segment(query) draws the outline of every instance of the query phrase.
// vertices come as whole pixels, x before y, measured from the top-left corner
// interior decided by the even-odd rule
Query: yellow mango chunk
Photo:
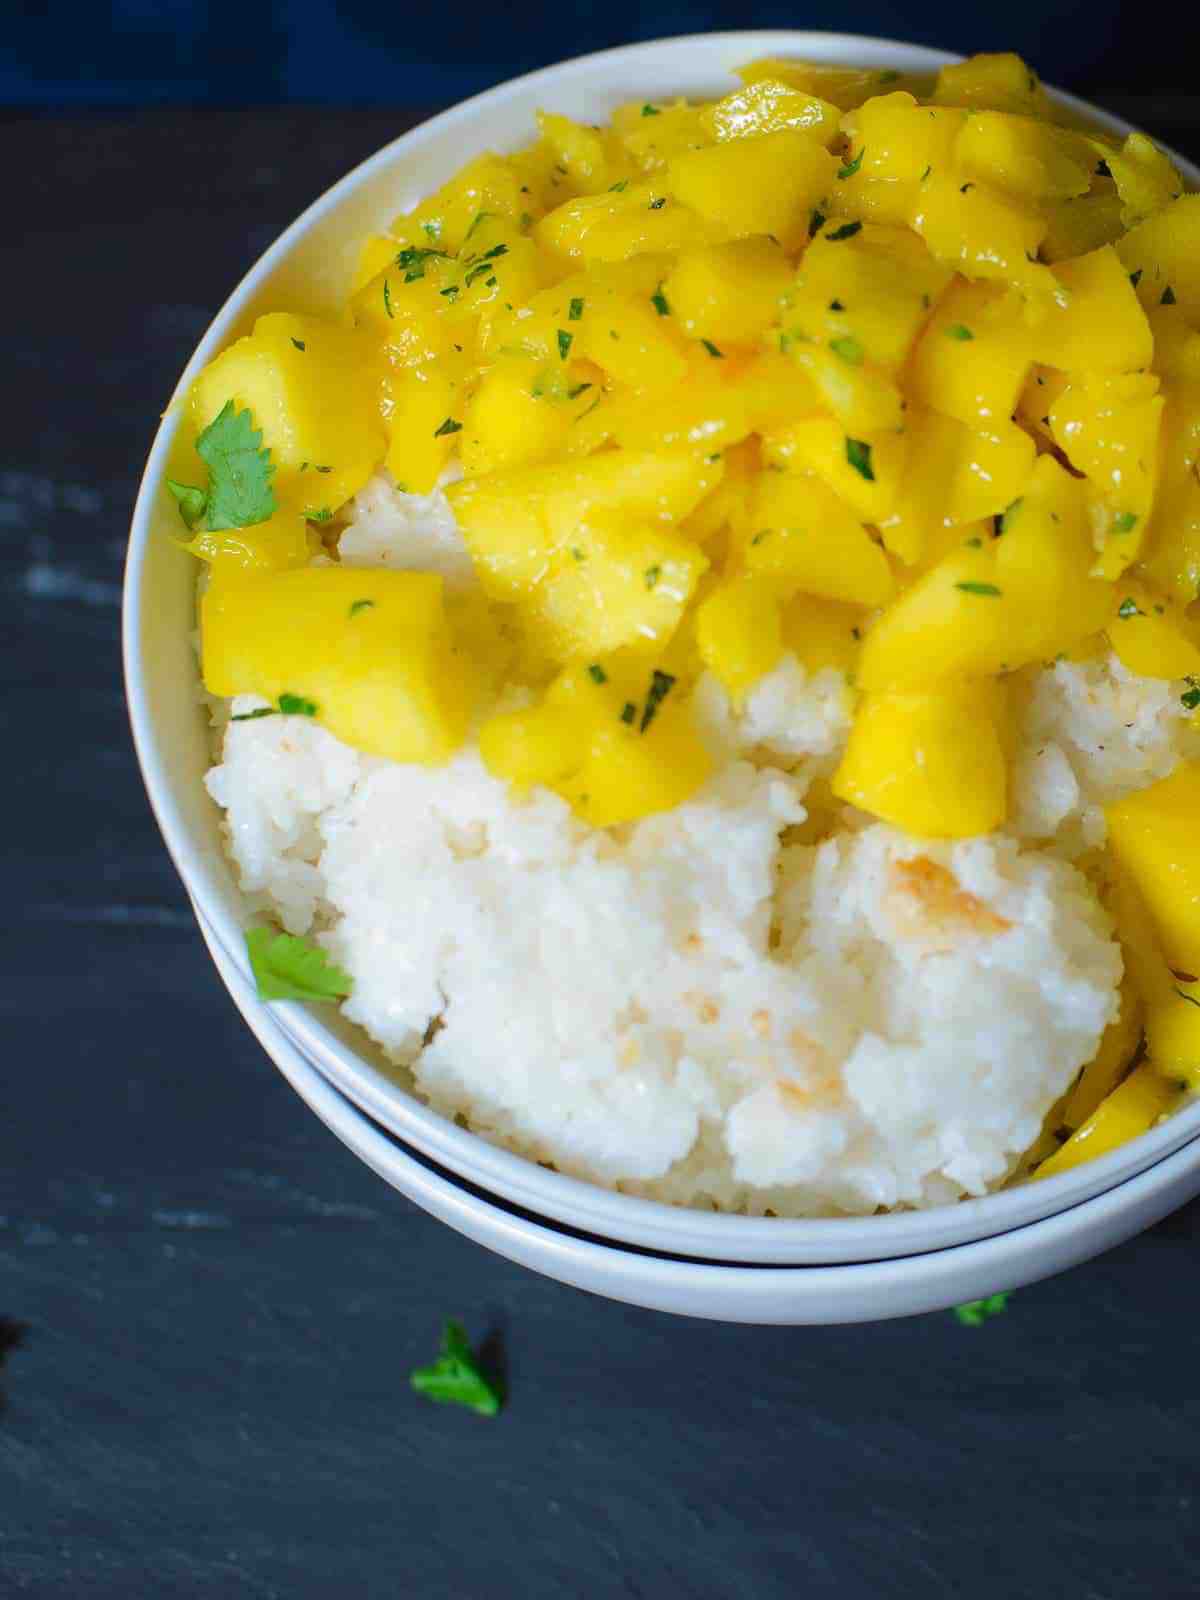
[[[1047,455],[1038,459],[1021,500],[1005,514],[1001,538],[974,538],[950,553],[901,595],[873,626],[864,643],[858,680],[865,689],[907,689],[974,676],[989,675],[1056,655],[1104,625],[1111,608],[1111,587],[1087,576],[1093,556],[1087,530],[1083,487]]]
[[[934,554],[939,558],[952,525],[948,513],[967,434],[961,423],[936,412],[917,408],[907,411],[909,443],[907,465],[892,512],[877,524],[886,549],[911,568],[928,563]]]
[[[495,473],[450,485],[447,494],[486,591],[494,598],[512,602],[527,596],[550,569],[551,557],[570,546],[575,530],[598,514],[616,513],[666,529],[685,518],[722,479],[723,464],[696,453],[614,451],[575,462],[561,462]]]
[[[1047,229],[1046,217],[1030,203],[1021,204],[1012,197],[981,183],[963,182],[956,172],[933,172],[920,186],[912,224],[934,255],[971,279],[1000,280],[1027,288],[1047,281],[1047,269],[1036,262],[1036,254]]]
[[[836,420],[813,416],[765,433],[763,440],[764,456],[768,464],[796,471],[808,470],[820,476],[839,498],[856,510],[864,522],[879,523],[892,514],[898,502],[907,460],[907,435],[900,433],[880,434],[866,441],[847,434]]]
[[[453,259],[425,247],[413,246],[394,251],[392,259],[350,299],[350,314],[356,326],[379,344],[388,364],[395,367],[416,365],[443,357],[452,342],[446,318],[450,303],[442,291],[454,282],[455,264]]]
[[[748,572],[785,581],[805,592],[870,608],[887,604],[894,591],[894,581],[884,551],[869,535],[852,510],[816,476],[767,472],[761,476],[751,515],[755,529],[744,555]]]
[[[1109,245],[1085,256],[1057,264],[1053,274],[1067,293],[1063,302],[1051,302],[1031,330],[1035,360],[1049,366],[1074,371],[1124,372],[1149,367],[1154,351],[1150,326],[1119,256]]]
[[[1096,140],[1092,141],[1093,147],[1106,161],[1122,203],[1121,220],[1124,227],[1129,229],[1164,209],[1183,194],[1183,181],[1170,161],[1145,134],[1136,131],[1129,134],[1120,150],[1116,151]]]
[[[1177,380],[1183,384],[1200,384],[1200,331],[1193,327],[1185,314],[1177,304],[1155,306],[1147,313],[1153,340],[1153,369],[1163,377]]]
[[[1042,245],[1042,254],[1048,262],[1058,262],[1087,254],[1103,246],[1117,243],[1123,232],[1120,197],[1114,191],[1093,193],[1052,205],[1048,210],[1049,227]]]
[[[215,530],[199,529],[181,547],[210,564],[214,577],[220,571],[279,571],[306,565],[320,543],[302,515],[281,510],[264,522],[242,528]]]
[[[577,770],[586,756],[589,738],[589,723],[579,717],[573,706],[561,704],[546,696],[539,701],[513,711],[495,713],[484,722],[479,733],[480,754],[488,770],[495,776],[524,789],[534,785],[549,785]]]
[[[748,343],[756,340],[778,319],[781,297],[790,286],[792,273],[781,246],[762,236],[681,252],[661,289],[660,300],[665,302],[668,314],[690,337],[728,343]]]
[[[848,365],[859,366],[866,362],[895,373],[902,366],[931,309],[950,281],[951,269],[935,261],[921,243],[907,230],[866,225],[847,238],[837,239],[839,229],[828,224],[812,241],[805,253],[781,324],[799,359],[810,340],[826,345]]]
[[[423,238],[428,245],[452,253],[458,252],[482,213],[515,221],[531,208],[528,195],[522,194],[522,173],[512,161],[489,152],[475,158],[441,188],[415,208],[413,212],[397,219],[392,230],[412,239]]]
[[[583,262],[619,262],[642,253],[669,252],[713,239],[714,228],[685,204],[678,204],[671,198],[669,189],[656,182],[656,186],[630,183],[604,193],[573,198],[555,209],[535,225],[534,236],[542,248],[561,258]],[[692,160],[692,154],[674,159]],[[707,152],[695,152],[696,159]]]
[[[447,760],[466,735],[475,677],[447,627],[440,575],[373,568],[313,567],[221,584],[208,592],[200,603],[203,678],[208,692],[221,696],[254,694],[276,703],[285,694],[312,703],[316,721],[353,748],[391,760],[432,764]]]
[[[403,246],[401,241],[390,235],[369,235],[362,244],[350,291],[351,299],[386,267],[393,263],[396,255]]]
[[[981,429],[968,431],[962,438],[946,509],[946,516],[954,523],[969,523],[1000,514],[1022,494],[1034,465],[1036,448],[1031,437],[1015,423],[998,422]]]
[[[1084,1068],[1063,1101],[1059,1115],[1060,1124],[1073,1131],[1087,1121],[1123,1078],[1141,1043],[1144,1008],[1135,987],[1126,974],[1122,980],[1119,996],[1120,1006],[1118,1017],[1105,1029],[1096,1055]]]
[[[1048,444],[1054,444],[1050,415],[1051,408],[1070,382],[1068,375],[1056,369],[1035,364],[1031,369],[1017,404],[1016,419],[1036,437]]]
[[[1186,606],[1200,593],[1200,381],[1178,383],[1170,382],[1165,387],[1159,477],[1144,566],[1152,580]]]
[[[1006,757],[997,724],[994,687],[984,684],[955,684],[924,692],[868,694],[861,700],[844,754],[833,780],[834,795],[912,834],[933,837],[967,837],[991,831],[1004,821],[1007,805]]]
[[[567,399],[570,385],[565,377],[562,386],[552,384],[553,370],[547,375],[541,363],[520,357],[503,358],[481,378],[465,408],[459,451],[464,473],[471,476],[546,460],[561,452],[580,401],[585,399],[587,391],[575,396],[575,405]]]
[[[410,493],[431,493],[456,447],[465,409],[465,369],[462,362],[448,358],[388,373],[383,380],[383,409],[388,435],[386,465],[398,486]]]
[[[609,190],[613,183],[628,175],[625,165],[613,166],[602,134],[596,129],[584,126],[561,114],[538,111],[537,122],[544,141],[551,147],[575,188],[582,194],[594,194]]]
[[[1168,974],[1172,979],[1170,991],[1147,1010],[1145,1022],[1147,1048],[1154,1066],[1164,1074],[1181,1080],[1194,1090],[1200,1087],[1200,984],[1183,982]]]
[[[1050,114],[1049,102],[1037,76],[1019,56],[1011,52],[976,54],[959,63],[951,64],[940,68],[932,100],[936,104],[958,106],[980,111],[1000,111],[1047,119]]]
[[[1123,871],[1127,873],[1145,902],[1170,967],[1194,975],[1200,974],[1200,855],[1195,846],[1196,819],[1200,812],[1200,763],[1182,763],[1169,777],[1106,807],[1111,852]]]
[[[846,433],[859,439],[881,434],[900,432],[904,424],[904,402],[898,384],[885,370],[867,364],[861,359],[860,350],[853,338],[836,339],[831,345],[788,342],[791,356],[820,398],[822,410],[831,411]]]
[[[699,124],[711,139],[717,141],[758,136],[787,129],[805,131],[827,147],[838,138],[841,110],[816,94],[796,89],[781,81],[763,78],[734,92],[704,109]]]
[[[903,75],[891,69],[861,69],[834,67],[790,58],[762,57],[735,69],[736,76],[748,85],[764,81],[780,82],[792,88],[819,95],[843,110],[855,108],[885,88],[903,80]]]
[[[842,671],[851,682],[855,677],[864,629],[862,608],[806,594],[798,594],[785,605],[782,615],[783,643],[807,671],[814,674],[827,669]]]
[[[1200,645],[1196,627],[1179,608],[1140,583],[1126,577],[1114,591],[1114,612],[1107,626],[1108,638],[1117,656],[1130,671],[1142,676],[1170,679],[1200,676]]]
[[[702,662],[718,678],[734,701],[739,703],[751,687],[776,666],[783,652],[783,643],[779,586],[758,576],[735,577],[715,589],[698,607],[695,620],[696,640]]]
[[[1194,326],[1200,319],[1200,195],[1188,194],[1172,202],[1135,227],[1116,243],[1115,249],[1127,271],[1138,274],[1137,291],[1144,307],[1160,305],[1168,291]]]
[[[829,187],[836,173],[837,162],[813,138],[797,130],[783,130],[747,140],[730,140],[710,148],[675,156],[667,170],[668,190],[689,209],[735,238],[759,233],[774,235],[786,244],[805,236],[810,211]]]
[[[213,360],[196,378],[188,398],[188,419],[197,434],[215,418],[229,400],[250,411],[275,469],[272,485],[280,510],[312,516],[338,508],[361,488],[384,456],[385,439],[377,408],[374,354],[371,342],[345,325],[288,313],[271,313],[258,319],[251,334],[236,341]]]
[[[1149,1062],[1138,1067],[1114,1090],[1058,1151],[1040,1164],[1034,1175],[1038,1179],[1054,1176],[1108,1153],[1148,1130],[1179,1102],[1180,1094],[1178,1085],[1157,1072]]]
[[[958,419],[972,428],[1010,420],[1033,359],[1032,340],[1019,298],[992,284],[968,282],[956,279],[939,302],[915,350],[908,372],[909,394],[920,405]]]
[[[603,655],[623,648],[660,650],[677,628],[685,607],[710,562],[693,541],[652,525],[640,525],[623,515],[595,513],[573,530],[567,548],[557,556],[555,567],[540,585],[534,604],[548,651],[558,659]]]
[[[1094,159],[1084,141],[1041,120],[982,109],[963,121],[954,149],[954,163],[964,178],[989,185],[1028,203],[1062,200],[1086,194],[1090,189]]]
[[[1156,484],[1163,403],[1158,379],[1147,373],[1116,375],[1083,374],[1073,379],[1051,406],[1049,414],[1053,438],[1075,468],[1087,476],[1096,495],[1095,534],[1099,552],[1098,575],[1114,579],[1137,558],[1143,544]]]
[[[902,91],[875,97],[844,119],[843,126],[852,139],[848,165],[859,161],[859,173],[863,179],[917,185],[931,171],[950,167],[956,140],[966,118],[962,110],[921,106],[912,95]]]
[[[680,99],[672,102],[634,102],[618,108],[613,114],[612,123],[617,139],[635,165],[645,172],[658,172],[674,155],[690,149],[700,148],[712,141],[702,122],[705,108]]]

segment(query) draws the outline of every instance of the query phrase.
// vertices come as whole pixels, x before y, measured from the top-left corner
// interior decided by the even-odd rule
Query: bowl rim
[[[1200,1100],[1118,1150],[1067,1173],[943,1206],[867,1217],[783,1218],[709,1212],[626,1194],[549,1170],[445,1119],[339,1039],[311,1007],[285,1002],[272,1007],[285,1034],[337,1089],[402,1137],[462,1175],[537,1212],[597,1234],[696,1254],[696,1239],[705,1238],[704,1257],[848,1261],[951,1247],[962,1239],[990,1237],[1109,1192],[1176,1152],[1200,1135]],[[622,67],[664,61],[712,78],[727,61],[777,53],[862,65],[929,71],[964,58],[956,54],[882,38],[820,31],[765,29],[678,36],[607,49],[536,70],[462,101],[383,146],[313,201],[246,272],[216,314],[181,374],[148,456],[133,514],[124,588],[123,641],[126,689],[134,741],[150,801],[172,859],[200,915],[240,972],[248,971],[239,919],[225,890],[190,836],[147,699],[141,648],[145,559],[178,415],[176,401],[215,352],[226,342],[249,301],[310,230],[395,161],[516,97],[596,73],[610,78]],[[1113,132],[1128,133],[1131,124],[1082,100],[1047,86],[1053,100]],[[1200,169],[1169,150],[1190,184],[1200,185]],[[1200,1142],[1191,1155],[1200,1162]]]

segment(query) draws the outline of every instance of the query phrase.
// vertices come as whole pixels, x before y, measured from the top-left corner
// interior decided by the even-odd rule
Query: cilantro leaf
[[[1114,516],[1112,524],[1112,530],[1115,534],[1123,535],[1132,531],[1137,523],[1138,519],[1136,514],[1128,512],[1121,512]]]
[[[676,683],[676,677],[654,668],[639,726],[639,733],[644,734],[654,719],[661,704]]]
[[[1002,1292],[983,1298],[965,1303],[954,1308],[954,1315],[961,1326],[976,1327],[980,1326],[988,1319],[1005,1311],[1011,1293]]]
[[[410,1376],[410,1387],[434,1402],[462,1405],[482,1415],[493,1416],[500,1412],[501,1394],[497,1383],[485,1375],[471,1349],[461,1322],[451,1319],[444,1324],[439,1357],[431,1365],[415,1369]]]
[[[662,290],[662,283],[660,282],[654,294],[649,298],[659,316],[670,316],[671,308]]]
[[[237,411],[231,398],[197,438],[196,451],[210,472],[204,507],[205,525],[210,532],[245,527],[267,521],[278,507],[270,482],[275,472],[270,450],[262,448],[262,431],[254,427],[250,410]],[[189,496],[186,507],[176,488],[172,487],[186,521],[189,510],[195,515],[198,502]]]
[[[848,364],[856,366],[862,365],[864,358],[864,352],[861,343],[852,336],[844,336],[830,341],[830,349]]]
[[[851,161],[844,163],[838,171],[836,175],[839,180],[846,180],[858,173],[861,167],[865,151],[865,144],[859,151],[857,156]]]
[[[963,581],[955,584],[956,588],[962,592],[978,596],[991,597],[998,597],[1002,596],[1002,590],[994,584],[986,582],[970,581]]]
[[[832,241],[841,241],[855,236],[862,230],[862,222],[857,220],[843,224],[826,236]]]
[[[700,342],[704,347],[709,355],[715,359],[724,359],[724,354],[713,342],[706,338],[702,338]]]
[[[846,436],[845,451],[848,464],[867,481],[876,481],[872,463],[872,448],[869,443]]]
[[[1119,603],[1117,614],[1120,619],[1127,620],[1143,615],[1135,599],[1131,596],[1127,596]]]
[[[1200,706],[1200,680],[1189,675],[1185,680],[1189,686],[1181,695],[1181,703],[1187,711],[1196,711]]]
[[[195,528],[204,516],[208,502],[208,496],[205,491],[193,486],[179,483],[168,478],[166,481],[168,489],[177,502],[181,517],[190,530]]]
[[[573,336],[569,331],[559,329],[557,333],[557,342],[560,359],[567,360],[573,340]]]
[[[943,330],[946,337],[962,342],[973,340],[974,334],[965,324],[955,323],[946,326]]]
[[[248,929],[245,936],[251,966],[257,985],[259,998],[266,1001],[289,999],[325,1002],[334,1001],[350,994],[353,986],[351,978],[329,960],[323,951],[305,939],[259,927]]]

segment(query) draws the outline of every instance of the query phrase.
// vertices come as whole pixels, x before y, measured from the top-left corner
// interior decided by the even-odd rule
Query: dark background
[[[1015,1296],[1006,1314],[973,1331],[945,1315],[850,1329],[758,1330],[688,1322],[597,1300],[512,1267],[426,1218],[345,1153],[277,1076],[222,993],[148,813],[129,747],[117,659],[120,570],[132,496],[157,415],[194,343],[235,280],[304,203],[428,107],[574,49],[746,18],[721,8],[657,11],[649,21],[620,8],[450,14],[454,60],[434,31],[448,16],[344,5],[0,6],[0,151],[8,224],[0,236],[0,345],[6,358],[0,512],[5,628],[0,684],[10,774],[4,871],[16,901],[0,932],[0,1313],[24,1340],[0,1373],[0,1595],[147,1600],[169,1597],[593,1600],[928,1600],[932,1597],[1179,1600],[1199,1594],[1196,1205],[1100,1261]],[[1048,75],[1099,91],[1196,156],[1195,103],[1170,96],[1190,66],[1152,27],[1143,63],[1110,12],[1089,10],[1086,39],[1067,11],[1007,8],[1003,25],[875,6],[838,22],[960,46],[1018,43]],[[507,1345],[512,1402],[495,1422],[427,1404],[407,1390],[407,1371],[430,1358],[446,1314]],[[751,20],[802,25],[820,18],[776,7]],[[334,111],[266,103],[322,100]]]

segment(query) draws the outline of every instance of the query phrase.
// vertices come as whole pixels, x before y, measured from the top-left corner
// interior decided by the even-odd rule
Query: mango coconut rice
[[[779,60],[754,62],[722,101],[635,103],[601,129],[543,113],[537,142],[511,156],[485,155],[364,247],[341,318],[274,312],[214,360],[190,389],[169,484],[202,562],[201,650],[220,755],[207,781],[257,922],[248,939],[262,995],[340,1002],[430,1106],[501,1145],[587,1180],[683,1205],[801,1217],[942,1204],[1109,1150],[1169,1113],[1200,1069],[1200,731],[1200,480],[1200,203],[1155,145],[1066,125],[1018,58],[986,55],[943,70],[935,83]]]

